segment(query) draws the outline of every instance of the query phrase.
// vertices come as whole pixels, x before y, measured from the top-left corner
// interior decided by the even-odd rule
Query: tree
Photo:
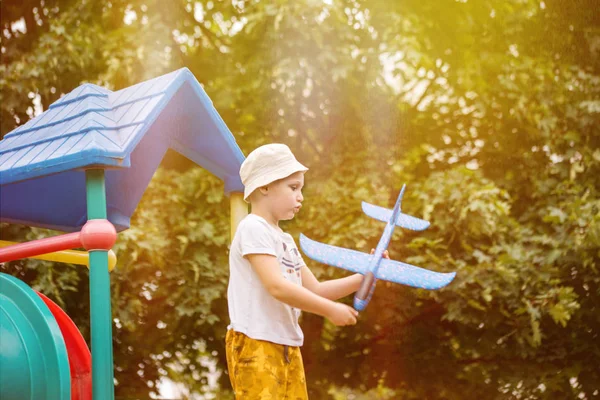
[[[431,292],[379,283],[373,300],[355,328],[337,329],[321,318],[306,314],[301,322],[307,338],[303,351],[312,399],[354,393],[407,399],[518,398],[591,398],[600,390],[598,332],[600,219],[599,50],[598,19],[591,1],[559,2],[508,1],[458,2],[376,1],[280,2],[172,2],[167,8],[161,1],[103,2],[24,2],[22,6],[2,4],[2,135],[24,120],[37,93],[43,108],[85,79],[117,89],[183,66],[190,68],[200,81],[246,154],[261,143],[287,142],[309,168],[303,212],[284,228],[332,244],[367,251],[378,241],[382,226],[360,214],[360,200],[391,207],[402,183],[408,182],[404,211],[431,220],[433,226],[424,233],[398,232],[390,243],[390,257],[440,271],[458,271],[455,282],[443,290]],[[112,275],[117,396],[147,398],[163,375],[185,383],[191,391],[206,391],[206,359],[225,367],[223,339],[227,322],[225,292],[227,279],[228,207],[220,182],[176,155],[168,154],[133,218],[131,229],[121,234],[117,246],[119,265]],[[87,272],[73,267],[25,261],[7,265],[7,269],[61,302],[83,331],[87,332]],[[29,239],[49,233],[3,224],[2,237]],[[309,265],[323,280],[345,273],[309,261]],[[17,34],[14,23],[23,16],[27,32]],[[220,378],[223,396],[229,386],[225,373]]]

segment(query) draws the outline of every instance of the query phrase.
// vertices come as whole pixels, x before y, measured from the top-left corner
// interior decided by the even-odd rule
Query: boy
[[[258,148],[248,155],[240,170],[241,180],[245,187],[244,200],[251,204],[251,213],[241,221],[234,236],[229,257],[230,275],[228,290],[228,306],[231,323],[226,334],[226,354],[230,379],[237,399],[308,399],[303,365],[299,347],[303,344],[303,333],[298,323],[301,310],[324,316],[337,326],[354,325],[358,314],[352,307],[332,301],[357,291],[363,278],[360,274],[320,283],[305,264],[292,237],[277,226],[279,221],[292,219],[302,206],[303,196],[304,174],[308,169],[297,161],[289,148],[282,144],[269,144]]]

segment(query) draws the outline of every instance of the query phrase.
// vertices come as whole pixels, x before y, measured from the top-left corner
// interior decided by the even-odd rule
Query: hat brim
[[[258,188],[265,186],[278,180],[283,179],[297,172],[305,172],[309,169],[294,159],[294,162],[290,164],[282,165],[277,168],[270,169],[268,173],[265,173],[258,176],[246,185],[244,191],[244,201],[248,202],[248,197]]]

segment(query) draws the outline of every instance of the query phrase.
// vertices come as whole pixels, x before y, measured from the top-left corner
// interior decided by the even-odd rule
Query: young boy
[[[357,291],[363,278],[360,274],[320,283],[304,262],[292,237],[278,226],[279,221],[292,219],[299,211],[303,203],[302,189],[307,168],[298,162],[288,147],[282,144],[269,144],[258,148],[249,154],[240,169],[241,180],[245,187],[244,199],[251,204],[251,213],[241,221],[234,236],[230,252],[230,277],[228,289],[228,306],[231,323],[226,336],[226,354],[230,379],[237,399],[308,399],[303,363],[299,348],[303,343],[303,333],[298,323],[301,310],[324,316],[337,326],[354,325],[358,314],[352,307],[333,301]]]

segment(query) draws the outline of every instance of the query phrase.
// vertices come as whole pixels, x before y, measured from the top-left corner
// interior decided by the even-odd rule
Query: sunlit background
[[[300,233],[323,242],[368,252],[377,242],[384,226],[361,213],[360,201],[391,207],[403,182],[408,184],[403,211],[432,222],[430,229],[420,233],[397,230],[390,245],[390,257],[440,272],[458,271],[452,285],[434,292],[381,283],[356,327],[338,328],[318,316],[303,314],[302,323],[306,338],[303,353],[311,399],[600,399],[600,24],[600,12],[597,0],[499,0],[425,1],[407,0],[137,1],[17,0],[1,2],[0,132],[3,136],[85,81],[116,90],[187,66],[204,88],[245,154],[263,143],[283,142],[308,166],[303,212],[284,226],[296,239]],[[178,154],[170,151],[150,184],[128,230],[120,234],[115,250],[120,260],[112,274],[116,397],[120,399],[231,399],[223,341],[228,320],[225,294],[228,276],[229,204],[220,181]],[[70,265],[30,260],[9,263],[0,269],[18,277],[60,303],[89,341],[88,271]],[[1,239],[23,241],[56,234],[39,229],[1,223]],[[344,276],[344,272],[306,260],[320,279]]]

